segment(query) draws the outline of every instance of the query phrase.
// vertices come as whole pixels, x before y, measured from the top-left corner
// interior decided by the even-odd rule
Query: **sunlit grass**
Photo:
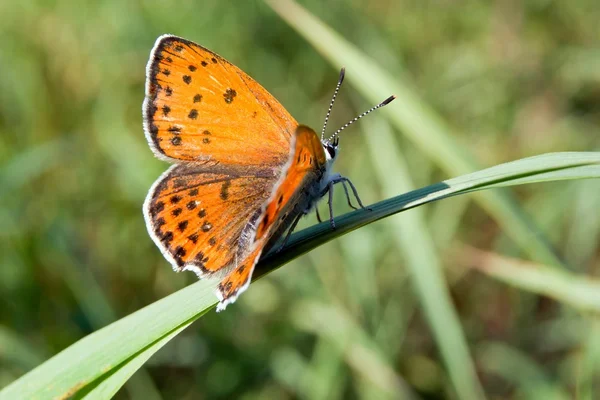
[[[78,396],[143,399],[174,398],[385,398],[469,398],[480,385],[488,398],[593,398],[599,389],[600,345],[596,306],[600,230],[598,180],[575,180],[491,190],[456,196],[374,223],[379,218],[443,194],[437,186],[391,201],[395,195],[504,162],[552,152],[599,150],[597,22],[600,16],[596,1],[493,3],[471,1],[443,4],[437,2],[301,1],[308,14],[294,11],[289,2],[275,2],[282,17],[264,2],[116,2],[1,2],[0,83],[0,329],[0,397],[15,398],[14,391],[35,380],[26,393],[65,393],[79,387]],[[264,85],[299,121],[319,130],[341,65],[347,68],[347,79],[333,111],[330,127],[335,128],[390,94],[398,95],[396,102],[345,131],[336,170],[352,179],[367,204],[381,202],[373,213],[342,215],[349,210],[342,195],[333,202],[341,231],[331,232],[327,224],[314,226],[314,216],[305,218],[288,252],[264,259],[258,274],[265,274],[295,257],[289,265],[256,283],[225,313],[203,312],[213,306],[212,289],[189,274],[174,274],[146,234],[140,207],[147,190],[166,165],[152,157],[141,128],[144,69],[153,40],[166,32],[192,39],[229,59]],[[573,166],[548,172],[550,179],[582,178],[591,171]],[[563,153],[556,162],[564,167],[571,157]],[[460,178],[449,183],[470,190]]]
[[[49,397],[60,397],[66,394],[80,393],[101,398],[113,395],[147,359],[176,335],[215,306],[217,301],[214,292],[217,281],[200,281],[88,336],[23,377],[0,393],[7,398],[19,395]],[[513,162],[449,180],[372,205],[371,211],[362,210],[341,216],[337,221],[335,231],[326,222],[293,235],[289,244],[280,252],[270,251],[258,264],[255,279],[260,278],[302,254],[326,242],[367,224],[408,209],[459,194],[490,188],[558,179],[600,178],[600,153],[557,153]],[[560,301],[599,312],[598,285],[580,277],[575,281],[567,279],[564,273],[558,277],[554,271],[514,268],[504,264],[481,263],[481,269],[526,289],[550,295]],[[472,390],[481,390],[475,376],[465,376],[469,371],[466,349],[444,348],[444,339],[440,339],[441,350],[455,353],[445,355],[450,368],[459,368],[456,379],[466,379],[455,386],[457,392],[472,398],[484,395]],[[445,320],[445,327],[437,327],[440,312],[452,313],[452,309],[439,309],[440,295],[444,283],[429,270],[427,277],[432,282],[418,282],[418,288],[437,294],[438,305],[429,304],[430,319],[435,330],[445,328],[448,335],[461,335],[461,326],[450,327],[455,321]],[[403,382],[394,377],[378,355],[373,354],[373,362],[381,367],[375,385],[389,395],[407,390]],[[428,269],[435,260],[422,254],[427,248],[421,248],[412,255],[421,268]],[[319,321],[335,324],[335,318],[344,317],[320,316]],[[346,321],[339,330],[358,333],[357,329],[345,329]],[[331,311],[312,307],[313,311],[318,314]],[[403,227],[399,227],[399,235],[407,235]],[[351,355],[350,364],[360,362]],[[450,328],[459,332],[450,333]]]

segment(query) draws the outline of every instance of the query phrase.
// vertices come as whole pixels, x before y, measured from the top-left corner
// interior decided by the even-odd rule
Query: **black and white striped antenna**
[[[323,141],[324,135],[328,121],[336,98],[345,76],[345,68],[343,67],[340,72],[340,75],[332,98],[329,107],[328,111],[326,115],[322,130],[321,137],[321,141]]]
[[[377,105],[359,115],[348,122],[341,127],[330,136],[324,143],[329,143],[338,136],[340,132],[363,117],[367,115],[373,111],[386,105],[393,101],[396,97],[392,95]],[[337,95],[337,88],[336,93]]]
[[[333,95],[325,118],[321,134],[321,142],[325,144],[330,142],[334,139],[346,128],[371,112],[388,104],[396,98],[393,94],[382,102],[349,121],[332,134],[326,141],[323,140],[328,121],[335,101],[341,86],[344,80],[345,74],[345,68],[342,68],[340,72],[339,78]]]

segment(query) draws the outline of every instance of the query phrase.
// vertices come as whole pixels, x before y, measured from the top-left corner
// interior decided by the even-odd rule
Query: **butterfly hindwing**
[[[282,165],[288,158],[291,138],[298,124],[279,102],[254,80],[239,69],[218,55],[192,42],[166,34],[158,39],[152,52],[147,69],[146,98],[144,105],[144,124],[148,142],[158,157],[172,161],[209,161],[231,165]]]
[[[238,259],[245,257],[245,253],[249,251],[254,234],[256,221],[277,180],[277,172],[269,168],[220,166],[211,166],[199,164],[183,164],[173,166],[158,180],[150,191],[144,205],[144,212],[149,232],[165,256],[177,271],[188,269],[195,271],[199,276],[222,275]]]
[[[264,240],[255,241],[252,251],[244,258],[240,260],[237,264],[223,279],[219,284],[216,291],[216,295],[220,302],[217,308],[217,311],[223,311],[227,305],[234,302],[240,294],[246,290],[250,283],[255,266],[262,252],[264,245]]]

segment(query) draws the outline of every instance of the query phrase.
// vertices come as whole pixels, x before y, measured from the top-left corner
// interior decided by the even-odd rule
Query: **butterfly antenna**
[[[344,79],[345,73],[345,68],[341,68],[340,75],[331,101],[330,104],[328,111],[326,115],[321,135],[321,140],[323,140],[324,135],[327,124],[336,98],[339,90]]]
[[[367,115],[373,111],[386,105],[393,101],[396,97],[392,95],[379,104],[364,112],[351,120],[336,131],[327,139],[326,143],[330,142],[343,130],[363,117]]]

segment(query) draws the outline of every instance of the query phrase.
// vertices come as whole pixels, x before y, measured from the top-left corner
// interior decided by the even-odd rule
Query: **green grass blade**
[[[298,328],[305,331],[311,332],[329,341],[331,346],[339,351],[344,357],[348,365],[355,371],[356,375],[370,382],[378,392],[377,398],[390,398],[411,399],[415,398],[414,394],[407,385],[394,371],[392,362],[388,360],[378,347],[367,334],[345,310],[333,304],[326,304],[309,301],[302,301],[292,311],[291,316]]]
[[[398,73],[393,76],[362,52],[295,2],[288,0],[267,0],[267,4],[272,8],[316,49],[337,68],[347,65],[346,80],[351,82],[365,98],[376,104],[392,94],[396,95],[396,100],[383,110],[392,124],[411,140],[422,152],[451,176],[461,175],[480,168],[464,148],[459,145],[442,119],[413,92]],[[556,265],[562,264],[548,245],[543,239],[543,235],[508,193],[495,192],[479,194],[475,199],[503,228],[506,233],[525,251],[534,259],[545,264]]]
[[[535,156],[503,164],[427,186],[369,206],[371,211],[359,210],[336,218],[336,230],[331,230],[328,222],[315,225],[292,236],[285,251],[278,254],[270,253],[262,259],[257,269],[259,275],[291,260],[321,244],[368,224],[402,211],[444,198],[470,192],[491,188],[556,180],[600,178],[600,152],[564,152]],[[315,237],[319,238],[318,242],[314,242]]]
[[[496,375],[508,382],[512,384],[516,387],[516,398],[524,398],[534,400],[566,400],[572,397],[567,394],[556,382],[545,374],[542,368],[533,360],[515,349],[504,344],[492,342],[489,342],[480,346],[478,351],[481,362],[481,368],[488,373]]]
[[[141,368],[146,361],[156,352],[183,330],[189,326],[196,318],[192,319],[180,325],[174,330],[163,336],[160,339],[136,354],[120,366],[112,370],[107,374],[100,377],[97,382],[90,385],[75,397],[89,400],[96,399],[101,400],[111,398],[132,375]]]
[[[569,272],[530,262],[502,256],[492,253],[469,249],[464,256],[472,267],[496,279],[526,291],[546,296],[579,309],[586,311],[600,312],[600,281],[587,277],[578,276]]]
[[[40,350],[34,348],[30,345],[13,331],[5,326],[0,325],[0,359],[2,359],[4,363],[15,365],[24,370],[32,368],[44,360]]]
[[[81,392],[85,392],[99,385],[101,381],[117,374],[123,378],[113,386],[117,388],[124,384],[129,375],[117,372],[129,363],[135,362],[134,357],[148,357],[166,343],[163,339],[191,323],[213,307],[217,303],[213,293],[216,283],[207,281],[200,281],[181,290],[87,336],[47,361],[2,390],[0,394],[1,399],[27,398],[32,399],[61,398]],[[144,349],[151,349],[152,353],[145,352]],[[152,346],[159,342],[162,346]]]
[[[176,331],[185,327],[211,309],[217,303],[213,292],[217,282],[200,281],[138,311],[82,339],[0,391],[0,399],[29,398],[58,398],[79,393],[87,393],[112,376],[119,375],[110,381],[111,388],[103,386],[107,393],[120,387],[130,375],[129,371],[116,372],[128,363],[134,363],[135,357],[143,357],[142,362],[168,340],[163,340]],[[328,221],[293,235],[288,246],[279,253],[271,252],[261,259],[255,273],[256,280],[302,254],[326,242],[367,224],[408,209],[450,196],[493,187],[563,179],[600,178],[600,153],[585,153],[557,153],[534,157],[500,165],[413,191],[373,205],[371,211],[360,210],[336,218],[337,230],[331,230]],[[141,362],[130,366],[140,366]]]
[[[4,197],[19,190],[25,184],[31,181],[61,162],[67,149],[64,141],[58,140],[53,140],[36,146],[16,155],[10,160],[1,166],[0,171],[0,183],[3,189],[0,193],[0,200],[4,200]]]
[[[600,319],[597,312],[589,317],[589,328],[587,331],[587,338],[584,343],[583,347],[583,351],[581,371],[581,376],[579,380],[578,390],[581,400],[590,400],[594,399],[595,387],[597,384],[597,378],[600,374]]]
[[[424,213],[419,210],[414,210],[401,218],[388,219],[393,240],[405,256],[406,266],[415,287],[416,294],[432,329],[444,361],[448,375],[456,391],[458,399],[485,399],[483,390],[477,377],[474,364],[470,356],[467,342],[456,311],[452,303],[436,248],[424,220]],[[399,150],[390,126],[382,119],[364,120],[365,131],[378,132],[378,141],[366,141],[378,178],[382,185],[384,197],[393,196],[392,189],[407,191],[414,187],[411,180],[408,166]],[[379,148],[386,148],[387,152],[381,152]],[[394,170],[394,175],[388,172]]]

